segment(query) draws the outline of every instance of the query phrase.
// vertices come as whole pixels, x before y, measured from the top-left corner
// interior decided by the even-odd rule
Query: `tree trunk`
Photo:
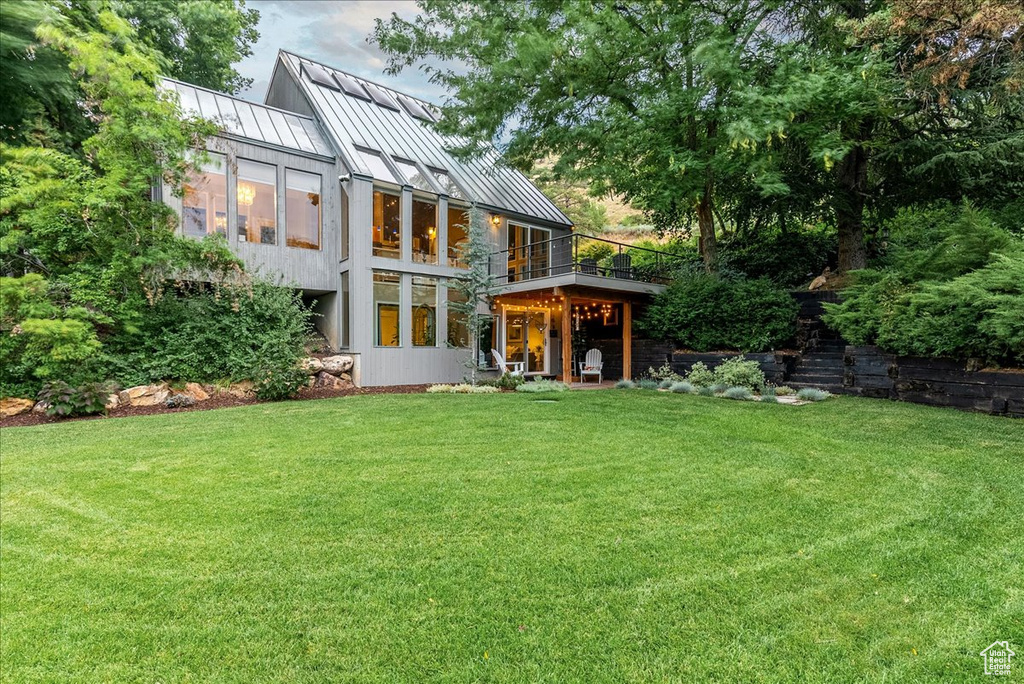
[[[867,259],[866,248],[864,242],[864,231],[863,218],[867,183],[868,153],[862,144],[857,144],[847,154],[838,165],[838,189],[834,205],[839,243],[838,268],[840,273],[865,268]]]
[[[697,208],[699,232],[699,250],[704,262],[706,271],[710,273],[714,271],[717,254],[717,247],[713,214],[711,187],[709,182]]]

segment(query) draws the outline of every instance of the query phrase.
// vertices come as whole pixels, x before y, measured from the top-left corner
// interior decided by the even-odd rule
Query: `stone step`
[[[827,385],[842,385],[843,381],[843,374],[826,374],[796,373],[786,380],[784,384],[795,386],[795,384],[800,384],[808,386]]]
[[[820,389],[828,391],[834,394],[842,393],[844,390],[842,383],[804,382],[794,382],[788,381],[783,384],[793,389],[798,390],[806,388]]]
[[[841,361],[836,360],[809,361],[805,360],[796,365],[794,372],[807,372],[812,370],[817,371],[821,370],[826,371],[833,371],[841,374],[845,371],[845,366]]]

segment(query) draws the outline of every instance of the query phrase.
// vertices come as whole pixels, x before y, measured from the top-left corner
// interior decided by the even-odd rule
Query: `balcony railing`
[[[519,247],[493,252],[490,266],[491,274],[497,277],[499,283],[505,284],[573,273],[601,277],[667,285],[685,260],[679,256],[647,248],[634,246],[584,234],[574,233]]]

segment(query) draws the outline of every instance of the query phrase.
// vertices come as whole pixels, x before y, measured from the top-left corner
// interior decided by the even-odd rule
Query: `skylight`
[[[437,181],[444,193],[455,199],[465,199],[465,196],[461,189],[454,181],[447,172],[438,169],[430,168],[429,170]]]
[[[369,170],[374,179],[383,181],[397,185],[403,184],[396,178],[379,153],[372,151],[356,148],[356,150],[363,162]]]
[[[392,158],[394,163],[412,186],[417,189],[427,191],[432,193],[436,191],[425,176],[419,170],[414,163]]]
[[[419,103],[412,99],[402,95],[398,96],[399,101],[405,110],[412,116],[428,122],[433,122],[434,120],[431,116]]]
[[[314,83],[335,90],[340,90],[338,84],[329,73],[317,64],[307,63],[303,65],[309,79]]]
[[[344,73],[336,72],[334,76],[341,86],[343,91],[348,95],[369,101],[370,97],[360,83],[350,76]]]

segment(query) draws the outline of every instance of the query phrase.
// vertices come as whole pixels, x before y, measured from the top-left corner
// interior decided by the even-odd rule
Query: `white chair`
[[[580,383],[584,382],[587,375],[596,375],[599,380],[599,385],[603,380],[603,367],[602,354],[600,350],[595,348],[589,350],[585,356],[585,360],[579,363],[579,369]]]
[[[517,376],[523,375],[525,371],[525,362],[517,362],[507,363],[501,353],[497,349],[492,349],[492,354],[495,360],[497,367],[501,370],[502,374],[509,374]]]

